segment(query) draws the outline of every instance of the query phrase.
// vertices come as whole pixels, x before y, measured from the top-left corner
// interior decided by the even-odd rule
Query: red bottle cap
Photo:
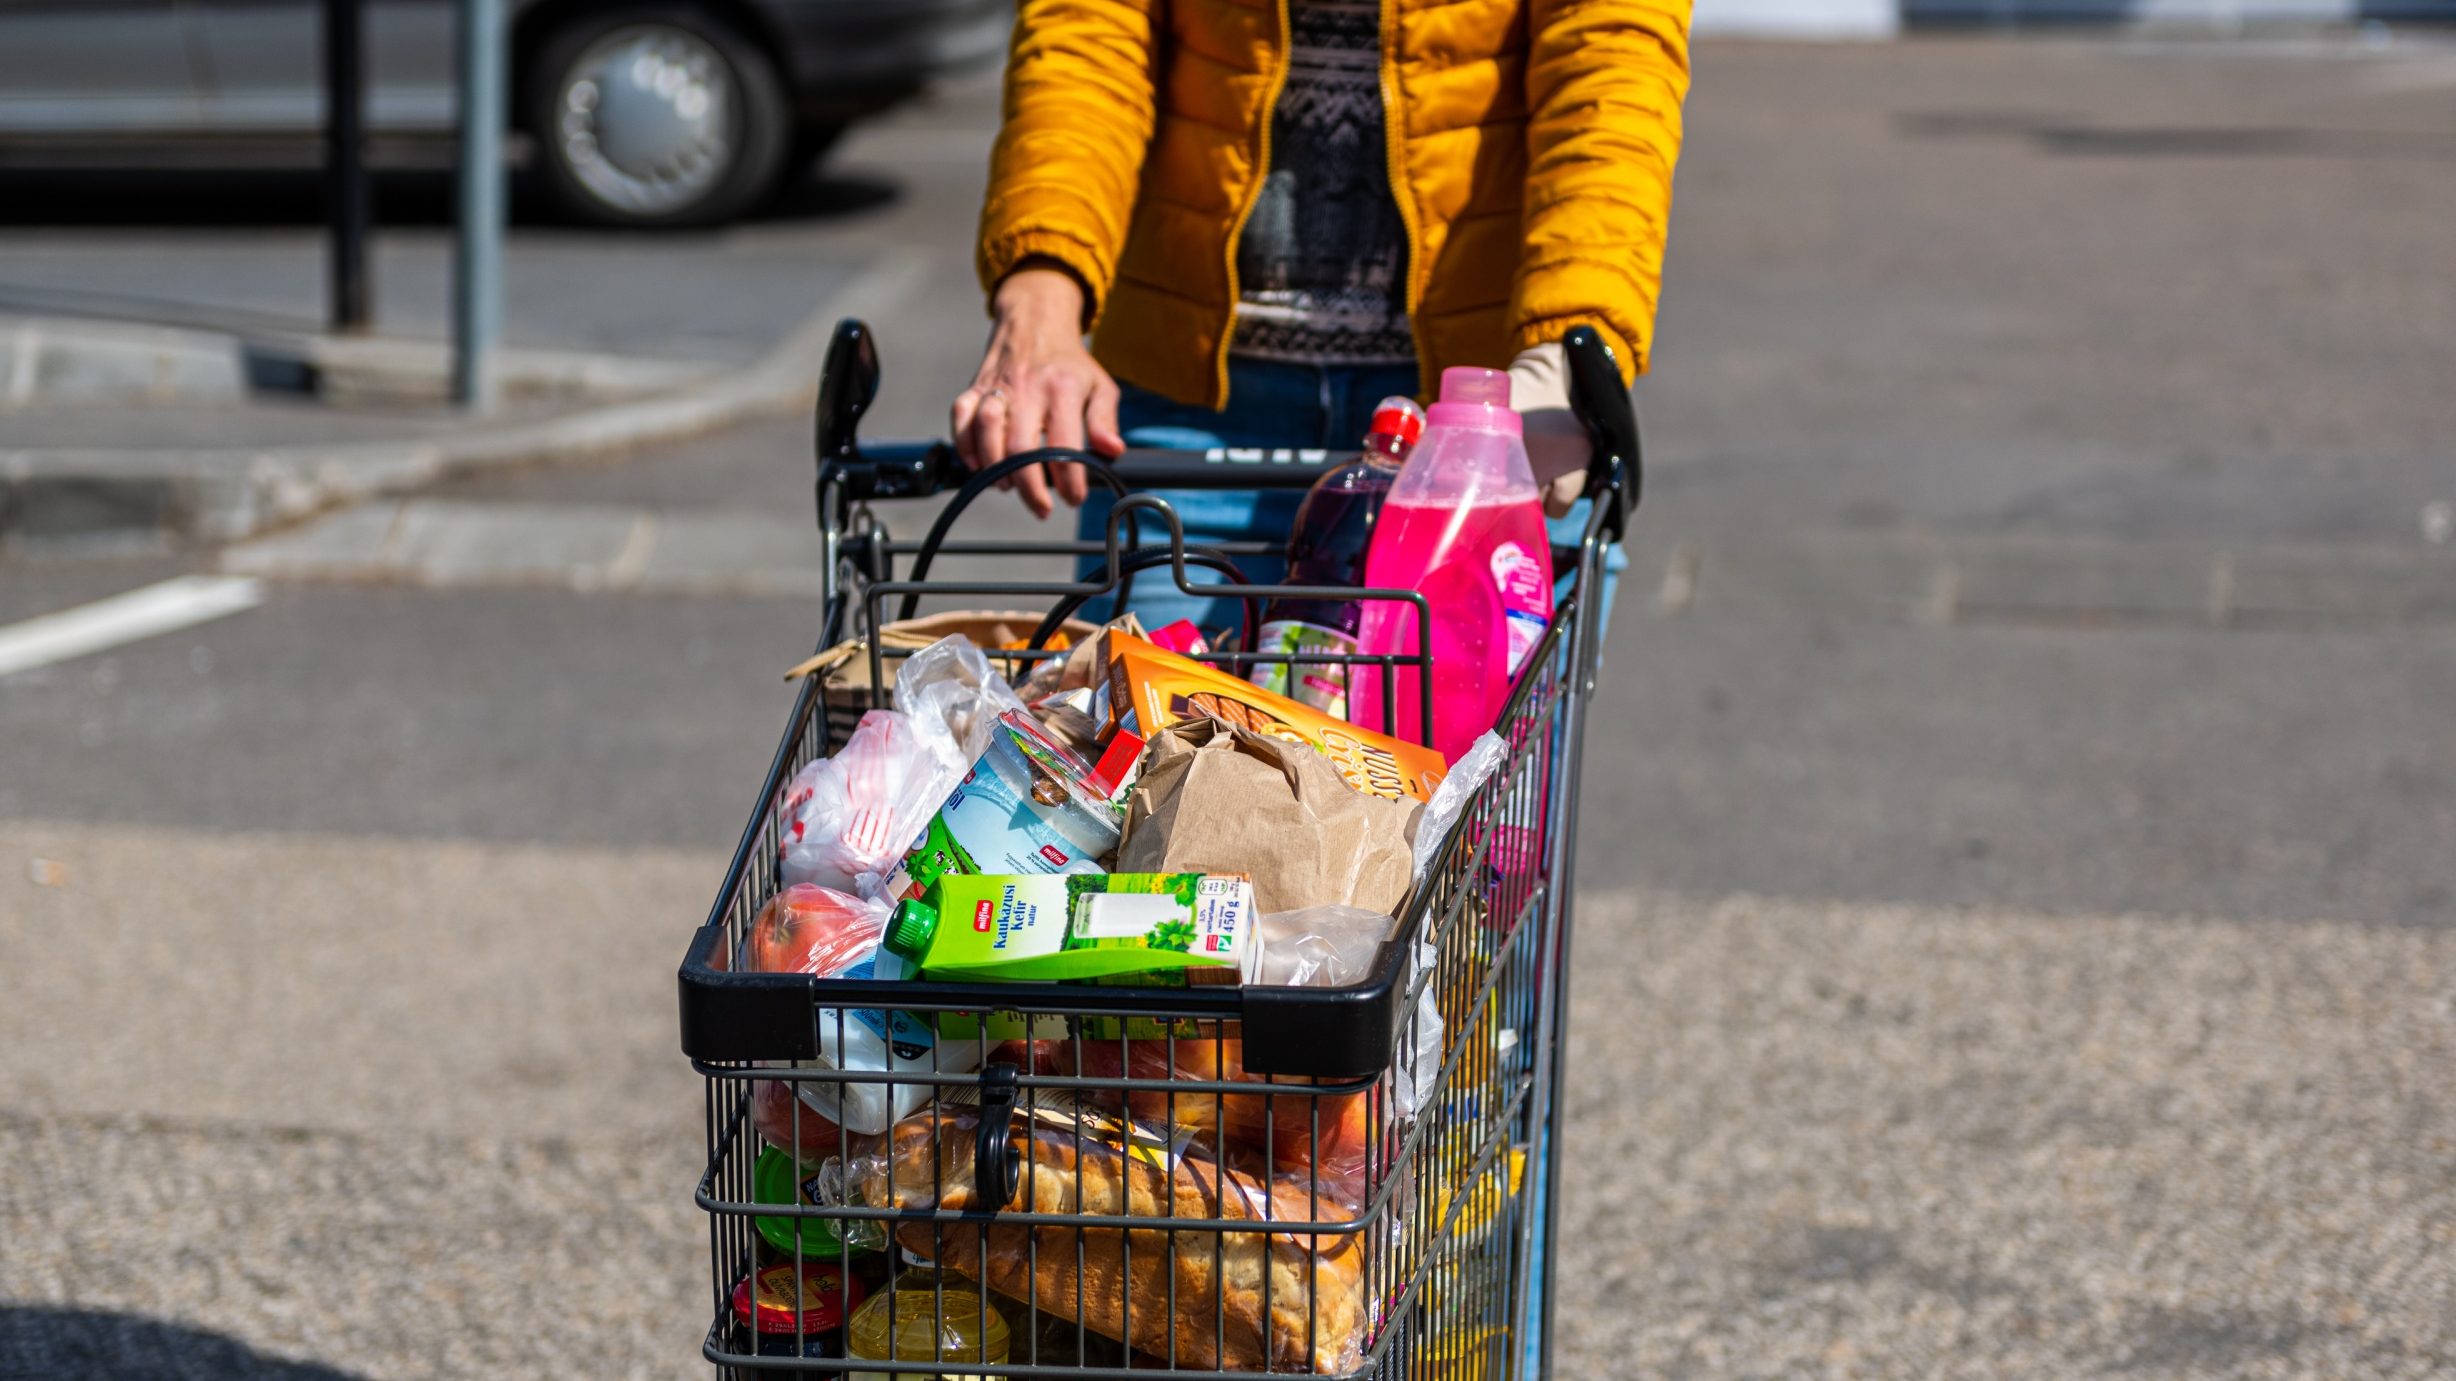
[[[1412,399],[1402,396],[1384,398],[1377,406],[1372,418],[1368,434],[1394,437],[1405,446],[1412,447],[1420,438],[1425,425],[1425,413]]]
[[[850,1309],[859,1305],[869,1293],[858,1278],[846,1275],[838,1265],[808,1262],[797,1278],[792,1264],[771,1265],[738,1283],[732,1295],[735,1317],[762,1333],[796,1333],[824,1333],[839,1328]]]

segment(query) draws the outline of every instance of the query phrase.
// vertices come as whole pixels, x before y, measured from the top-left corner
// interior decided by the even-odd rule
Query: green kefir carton
[[[1260,955],[1256,907],[1250,881],[1240,875],[1179,874],[942,875],[922,897],[901,902],[884,944],[923,977],[953,981],[1076,982],[1134,986],[1241,983],[1258,970]]]

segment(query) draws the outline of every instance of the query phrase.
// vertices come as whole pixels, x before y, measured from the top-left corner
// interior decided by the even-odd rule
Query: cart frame
[[[1225,1378],[1264,1373],[1480,1380],[1520,1374],[1524,1328],[1538,1330],[1537,1374],[1549,1376],[1566,1002],[1582,736],[1605,634],[1596,616],[1604,558],[1637,502],[1641,464],[1635,417],[1607,345],[1582,327],[1566,337],[1574,405],[1594,445],[1581,541],[1554,554],[1569,587],[1501,716],[1509,756],[1459,815],[1364,981],[1342,988],[1111,988],[1069,984],[987,985],[748,972],[741,961],[752,922],[777,891],[782,795],[793,774],[829,749],[831,712],[818,676],[807,677],[712,910],[691,941],[679,975],[683,1048],[707,1082],[707,1159],[695,1197],[710,1219],[712,1314],[702,1353],[728,1376],[813,1374]],[[1122,609],[1137,574],[1248,603],[1330,593],[1308,586],[1244,584],[1233,562],[1260,544],[1193,547],[1158,489],[1300,487],[1354,454],[1296,451],[1130,452],[1112,463],[1070,451],[1036,451],[969,475],[944,443],[863,447],[855,435],[879,385],[875,342],[866,325],[841,323],[822,374],[816,436],[824,648],[865,636],[872,687],[892,684],[877,629],[937,594],[1057,603],[1026,650],[994,654],[1011,676],[1059,654],[1042,646],[1070,610],[1107,595]],[[926,1272],[941,1336],[988,1332],[992,1313],[1038,1321],[1002,1363],[958,1354],[907,1362],[808,1355],[809,1323],[772,1338],[741,1327],[736,1309],[753,1274],[788,1261],[795,1277],[846,1239],[893,1246],[881,1290],[898,1310],[923,1258],[955,1269]],[[948,535],[967,504],[1015,468],[1076,463],[1118,495],[1103,542],[957,542]],[[863,1072],[818,1062],[848,1041],[848,1014],[929,1027],[929,1067]],[[1082,1167],[1105,1155],[1122,1186],[1156,1174],[1176,1190],[1166,1216],[1092,1212]],[[1010,581],[930,579],[938,557],[1068,559],[1077,578]],[[1278,660],[1380,665],[1385,715],[1408,672],[1431,723],[1430,656],[1303,656]],[[920,543],[892,539],[871,504],[954,492]],[[1085,1127],[1206,1125],[1212,1140],[1160,1152],[1086,1135]],[[795,1203],[763,1201],[752,1184],[763,1134],[807,1178]],[[1353,1273],[1355,1346],[1324,1352],[1329,1278]],[[1098,1262],[1120,1270],[1121,1320],[1095,1320],[1086,1281]],[[1259,1253],[1262,1323],[1253,1326],[1222,1280]],[[1227,1128],[1258,1113],[1269,1168],[1237,1167]],[[1303,1328],[1279,1323],[1271,1286],[1295,1262]],[[844,1124],[878,1092],[896,1124],[897,1139]],[[1344,1179],[1314,1164],[1341,1135],[1362,1145]],[[1073,1193],[1039,1201],[1053,1156],[1076,1165]],[[1072,1320],[1041,1297],[1065,1288],[1061,1246],[1073,1244]],[[1043,1341],[1071,1325],[1075,1357],[1044,1361]],[[764,1095],[788,1108],[790,1131],[757,1123]],[[836,1110],[832,1138],[804,1131],[814,1106]],[[1181,1178],[1206,1174],[1211,1189],[1187,1212]],[[1164,1327],[1153,1333],[1152,1274],[1165,1276]],[[835,1315],[851,1316],[861,1292],[838,1280]],[[1021,1267],[1002,1294],[966,1281]],[[1230,584],[1195,586],[1189,570],[1226,567]],[[1413,591],[1365,591],[1368,597],[1430,609]],[[1303,1171],[1282,1164],[1283,1138],[1306,1149]],[[1230,652],[1207,658],[1241,671],[1259,658]],[[926,1127],[926,1149],[905,1146],[908,1126]],[[1209,1301],[1180,1282],[1210,1279]]]

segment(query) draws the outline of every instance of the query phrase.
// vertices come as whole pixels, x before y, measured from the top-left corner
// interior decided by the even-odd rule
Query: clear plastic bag
[[[1257,983],[1270,985],[1340,987],[1360,982],[1370,975],[1377,952],[1390,939],[1395,923],[1393,916],[1353,906],[1327,905],[1265,915],[1259,921],[1263,958]]]
[[[912,718],[895,710],[866,712],[844,747],[831,758],[812,762],[793,778],[783,803],[784,837],[780,851],[780,876],[785,885],[808,884],[875,897],[928,818],[953,789],[966,766],[946,755],[953,749],[937,735],[923,735]]]
[[[799,973],[825,977],[837,976],[867,959],[877,949],[890,913],[886,904],[810,883],[784,887],[754,918],[745,938],[747,968],[754,972]]]
[[[1139,1350],[1192,1369],[1348,1371],[1361,1360],[1370,1322],[1361,1234],[1273,1231],[1268,1224],[1353,1223],[1359,1210],[1297,1176],[1223,1164],[1188,1147],[1184,1135],[1084,1111],[1051,1107],[1045,1094],[1035,1109],[1017,1112],[1008,1137],[1017,1165],[1017,1193],[1001,1204],[984,1203],[973,1181],[979,1109],[940,1103],[898,1123],[883,1150],[848,1167],[862,1203],[904,1210],[1006,1211],[1116,1217],[1119,1228],[1027,1227],[1007,1222],[901,1221],[894,1237],[907,1251]],[[1134,1219],[1250,1220],[1252,1232],[1134,1227]]]
[[[942,762],[952,762],[959,777],[987,748],[991,730],[1001,713],[1026,711],[1025,703],[992,667],[984,651],[963,635],[951,635],[909,655],[896,672],[895,706],[908,716]]]
[[[1393,1093],[1399,1117],[1411,1120],[1423,1107],[1435,1087],[1443,1059],[1444,1024],[1433,982],[1425,981],[1417,1002],[1412,1043],[1393,1067]],[[1426,939],[1416,943],[1408,981],[1411,985],[1431,972],[1439,960],[1438,946]]]

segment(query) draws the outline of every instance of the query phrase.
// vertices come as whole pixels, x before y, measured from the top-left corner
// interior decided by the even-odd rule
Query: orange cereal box
[[[1324,755],[1351,786],[1364,793],[1387,798],[1428,799],[1448,768],[1438,751],[1351,725],[1204,663],[1171,653],[1143,640],[1113,631],[1106,635],[1109,713],[1114,724],[1147,738],[1181,721],[1208,716],[1246,730],[1304,745]]]

